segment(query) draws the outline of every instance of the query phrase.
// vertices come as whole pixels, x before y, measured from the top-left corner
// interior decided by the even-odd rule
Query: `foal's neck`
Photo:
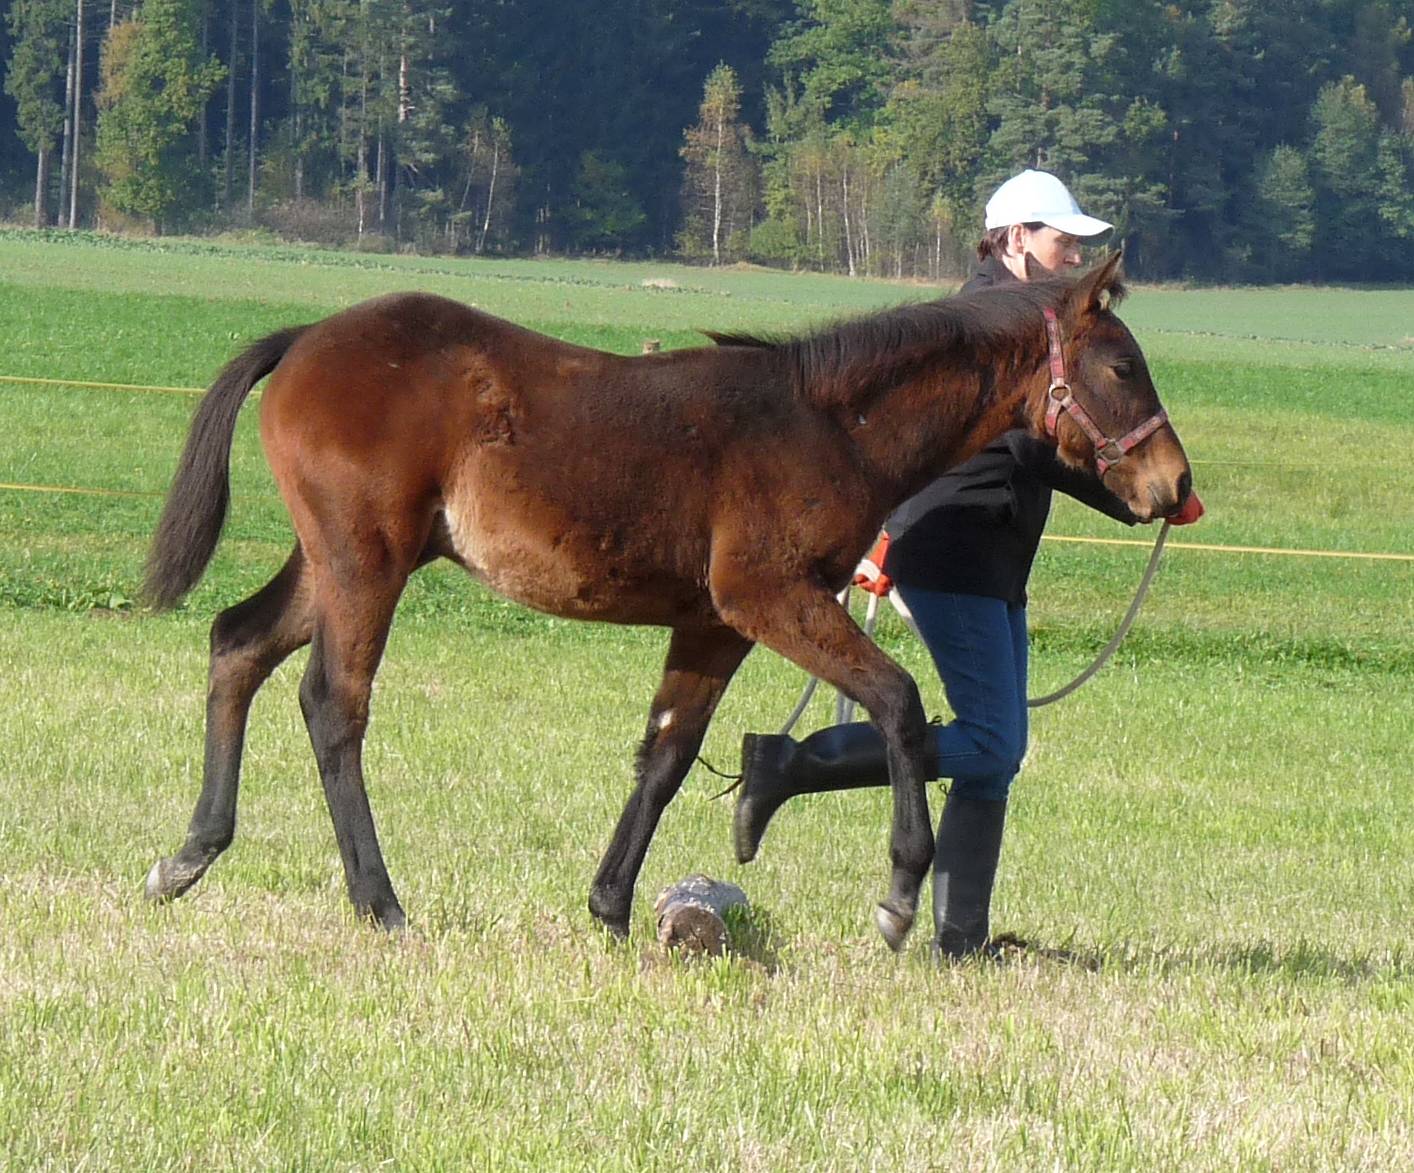
[[[864,459],[872,466],[874,478],[897,504],[949,469],[963,462],[1010,429],[1025,424],[1031,396],[1043,376],[1044,354],[1023,348],[1003,356],[976,355],[961,362],[956,354],[941,355],[923,370],[874,396],[869,402],[842,409],[842,421]]]

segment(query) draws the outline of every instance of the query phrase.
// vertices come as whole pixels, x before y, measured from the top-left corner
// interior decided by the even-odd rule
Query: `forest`
[[[1146,281],[1414,283],[1414,56],[1408,0],[629,0],[476,0],[10,0],[0,30],[0,216],[15,225],[147,234],[244,232],[344,248],[466,254],[648,256],[945,280],[965,271],[989,191],[1024,165],[1054,171],[1069,183],[1086,210],[1113,222],[1130,273]]]

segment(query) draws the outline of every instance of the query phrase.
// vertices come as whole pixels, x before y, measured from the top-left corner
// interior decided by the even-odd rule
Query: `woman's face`
[[[1034,230],[1020,224],[1021,237],[1020,252],[1023,257],[1028,253],[1047,270],[1053,273],[1060,273],[1068,268],[1080,266],[1082,260],[1080,240],[1076,237],[1062,232],[1045,224]]]

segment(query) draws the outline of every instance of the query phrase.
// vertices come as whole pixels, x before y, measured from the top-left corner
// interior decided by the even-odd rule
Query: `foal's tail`
[[[199,581],[218,543],[229,504],[229,461],[238,412],[254,385],[271,372],[307,326],[282,329],[259,341],[227,364],[198,406],[148,556],[143,596],[154,608],[165,609],[174,605]]]

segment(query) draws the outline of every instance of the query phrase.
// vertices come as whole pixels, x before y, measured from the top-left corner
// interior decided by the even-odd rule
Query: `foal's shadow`
[[[1283,948],[1265,940],[1223,948],[1137,946],[1123,942],[1091,948],[1077,948],[1071,940],[1057,946],[1029,940],[1012,933],[1002,933],[990,941],[983,955],[1002,964],[1046,961],[1075,966],[1089,971],[1155,969],[1164,973],[1216,968],[1233,970],[1243,974],[1357,982],[1379,977],[1402,979],[1414,978],[1414,955],[1397,946],[1386,956],[1343,956],[1327,948],[1303,940]]]
[[[1253,975],[1273,975],[1295,978],[1334,980],[1353,983],[1379,978],[1407,979],[1414,976],[1414,957],[1400,945],[1394,945],[1388,954],[1381,956],[1370,953],[1360,956],[1346,956],[1305,940],[1299,940],[1290,946],[1279,947],[1263,940],[1219,950],[1207,955],[1198,951],[1175,951],[1169,955],[1177,966],[1196,967],[1206,963]]]
[[[1076,948],[1071,939],[1060,945],[1049,945],[1023,938],[1014,933],[1000,933],[990,940],[983,950],[981,956],[1000,964],[1036,961],[1043,961],[1072,966],[1092,972],[1100,971],[1104,962],[1104,954],[1100,951]]]

